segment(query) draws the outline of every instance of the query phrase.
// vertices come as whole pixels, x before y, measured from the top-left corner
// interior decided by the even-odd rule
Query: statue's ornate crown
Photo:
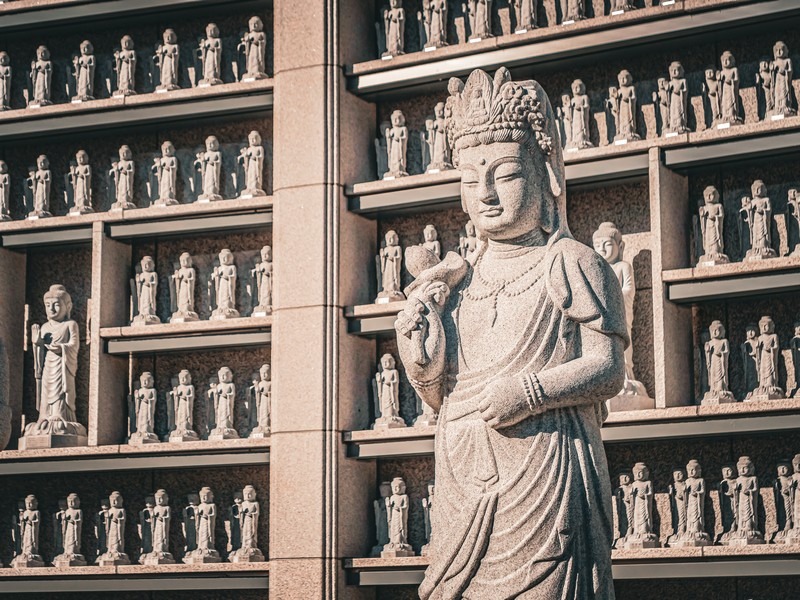
[[[450,146],[455,150],[462,147],[495,141],[518,141],[519,132],[530,132],[543,153],[548,156],[552,150],[552,139],[546,132],[545,98],[543,89],[533,80],[522,83],[513,82],[507,68],[501,67],[496,73],[493,80],[485,71],[477,70],[472,72],[465,83],[457,78],[451,78],[448,87],[450,95],[447,100],[447,129]]]

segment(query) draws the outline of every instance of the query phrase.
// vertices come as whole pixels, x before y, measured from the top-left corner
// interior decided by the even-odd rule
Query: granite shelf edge
[[[106,567],[91,565],[80,567],[59,568],[50,566],[23,569],[13,568],[0,568],[0,578],[47,578],[126,575],[124,576],[151,576],[175,574],[186,576],[196,575],[265,572],[269,572],[269,561],[254,563],[235,563],[225,562],[205,564],[184,564],[180,563],[165,565],[142,565],[136,564],[112,566]]]
[[[152,325],[142,326],[104,327],[100,329],[100,337],[104,339],[146,339],[167,336],[178,336],[216,332],[222,332],[267,329],[271,328],[273,324],[273,316],[257,317],[248,316],[234,319],[216,320],[204,320],[182,323],[164,323]]]

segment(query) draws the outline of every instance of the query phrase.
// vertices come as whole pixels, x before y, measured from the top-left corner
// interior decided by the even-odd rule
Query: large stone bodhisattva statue
[[[493,79],[483,71],[473,71],[466,83],[451,78],[448,129],[455,164],[462,172],[462,203],[483,242],[468,262],[452,251],[441,262],[419,245],[407,249],[407,268],[417,279],[407,290],[410,300],[396,322],[399,353],[413,388],[439,415],[436,449],[437,501],[433,508],[432,521],[448,525],[435,531],[430,549],[431,561],[419,593],[423,600],[518,598],[614,599],[610,552],[612,539],[611,488],[600,432],[605,402],[622,388],[625,370],[624,349],[629,342],[621,287],[609,263],[572,237],[566,221],[564,165],[552,107],[542,87],[536,81],[514,82],[502,67]]]

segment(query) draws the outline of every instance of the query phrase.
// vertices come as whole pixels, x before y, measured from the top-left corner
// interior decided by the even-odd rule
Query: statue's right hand
[[[37,345],[41,343],[40,326],[37,324],[33,324],[31,328],[31,335],[32,343]]]
[[[400,312],[395,323],[397,334],[398,351],[410,378],[418,381],[427,382],[435,380],[444,373],[445,361],[445,334],[440,315],[449,295],[449,287],[441,282],[433,282],[422,288],[416,290],[410,296],[404,310]]]

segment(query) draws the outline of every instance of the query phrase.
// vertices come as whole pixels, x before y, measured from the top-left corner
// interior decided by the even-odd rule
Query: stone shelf
[[[558,25],[533,31],[524,35],[499,36],[478,43],[458,44],[431,52],[416,52],[389,60],[374,60],[354,65],[348,71],[348,89],[371,100],[382,100],[402,94],[428,93],[445,88],[449,77],[466,75],[474,69],[494,70],[501,66],[511,68],[517,79],[530,75],[534,68],[538,71],[562,68],[567,62],[594,61],[599,52],[606,56],[611,52],[627,50],[646,44],[651,49],[655,43],[664,46],[685,45],[694,41],[707,42],[714,36],[738,27],[751,27],[768,22],[781,22],[800,15],[800,6],[793,0],[773,0],[751,3],[699,0],[683,0],[672,5],[632,11],[621,16],[603,16],[565,27]]]
[[[713,546],[702,548],[662,548],[635,550],[612,550],[613,579],[664,579],[677,578],[684,579],[712,577],[741,577],[788,576],[800,574],[800,546],[763,545],[744,547]],[[345,564],[350,584],[364,586],[420,585],[430,559],[426,557],[415,556],[406,558],[362,558],[346,559]]]
[[[670,301],[681,304],[687,304],[702,301],[710,301],[749,296],[784,293],[800,290],[800,256],[788,256],[754,262],[739,262],[711,267],[697,267],[663,272],[662,276],[667,288],[667,297]]]
[[[91,566],[66,568],[48,567],[25,569],[0,568],[0,579],[2,583],[2,593],[36,593],[40,594],[75,592],[160,591],[246,590],[267,590],[269,586],[269,563],[224,563],[193,565],[180,564],[151,566],[138,564],[112,567]]]
[[[214,441],[205,440],[182,443],[162,443],[133,446],[125,444],[90,447],[58,448],[31,450],[7,450],[0,453],[0,476],[74,472],[94,472],[128,470],[171,469],[195,469],[199,463],[206,467],[226,468],[234,466],[255,465],[263,466],[269,462],[270,439],[245,439]]]
[[[348,333],[362,336],[373,337],[381,335],[393,335],[396,316],[405,306],[405,301],[382,304],[362,305],[345,308],[345,315],[348,319]]]
[[[264,317],[243,317],[234,319],[198,321],[186,323],[166,323],[144,326],[131,326],[102,328],[100,334],[106,343],[106,351],[110,354],[133,354],[204,350],[224,347],[266,345],[271,342],[272,316]]]
[[[166,122],[175,123],[200,120],[216,117],[229,117],[233,115],[249,117],[264,115],[271,111],[274,99],[272,78],[258,81],[231,83],[203,88],[189,88],[166,93],[149,93],[117,98],[102,99],[76,104],[68,103],[56,104],[36,109],[17,109],[0,112],[0,142],[70,134],[79,131],[83,132],[130,127],[141,128]]]
[[[717,406],[688,406],[615,413],[611,414],[602,430],[603,441],[610,444],[637,443],[641,442],[775,433],[800,430],[800,398],[753,402],[741,402]],[[372,459],[430,455],[434,452],[435,427],[416,428],[410,427],[401,429],[349,431],[343,434],[343,438],[348,447],[347,453],[350,458]]]
[[[43,27],[59,26],[75,23],[85,24],[91,21],[115,18],[137,18],[156,13],[179,10],[188,10],[217,5],[229,5],[235,2],[242,4],[256,4],[251,0],[73,0],[16,0],[0,4],[0,31],[4,34],[14,33],[34,29],[39,30]],[[272,4],[263,0],[261,4]]]
[[[269,226],[272,222],[273,196],[244,199],[239,198],[205,203],[198,202],[164,207],[153,206],[127,210],[100,212],[77,216],[59,216],[31,221],[23,220],[0,222],[0,245],[7,247],[22,247],[86,242],[90,242],[92,237],[92,224],[97,221],[106,223],[110,237],[124,239],[143,237],[160,237],[257,228]]]

